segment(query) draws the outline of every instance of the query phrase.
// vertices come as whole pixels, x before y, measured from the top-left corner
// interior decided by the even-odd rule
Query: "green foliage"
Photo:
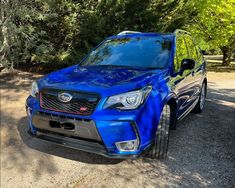
[[[197,36],[201,36],[201,23],[205,24],[208,32],[212,38],[208,38],[205,34],[202,42],[208,49],[212,46],[221,46],[221,44],[230,44],[235,31],[234,26],[234,16],[234,12],[233,0],[226,0],[222,1],[216,0],[167,0],[99,0],[86,0],[88,1],[76,0],[2,0],[0,8],[0,64],[8,67],[12,66],[23,65],[29,67],[36,63],[61,63],[72,64],[76,63],[92,48],[104,39],[104,38],[124,30],[132,30],[156,32],[171,32],[178,28],[183,28],[191,22],[193,26],[191,25]],[[219,37],[223,39],[218,40]]]
[[[206,0],[202,3],[197,5],[198,15],[193,18],[190,26],[189,26],[191,30],[201,45],[205,50],[212,49],[216,50],[220,49],[224,56],[224,65],[229,64],[230,62],[230,58],[232,50],[235,46],[235,0]],[[227,60],[226,58],[227,55]]]

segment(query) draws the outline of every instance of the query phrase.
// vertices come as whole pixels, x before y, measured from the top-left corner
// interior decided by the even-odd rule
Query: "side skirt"
[[[181,120],[190,113],[196,105],[199,99],[199,96],[195,101],[183,114],[176,119],[179,121]]]

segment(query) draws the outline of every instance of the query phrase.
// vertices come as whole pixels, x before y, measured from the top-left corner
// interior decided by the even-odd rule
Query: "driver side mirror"
[[[186,70],[192,70],[193,69],[195,65],[195,61],[191,59],[183,59],[181,63],[180,75],[182,76],[182,75],[185,69]]]

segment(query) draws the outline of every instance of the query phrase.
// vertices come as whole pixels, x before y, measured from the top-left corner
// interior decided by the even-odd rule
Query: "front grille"
[[[42,108],[54,111],[81,115],[91,115],[92,113],[95,109],[99,101],[99,97],[97,94],[93,94],[80,92],[69,91],[52,89],[44,89],[40,94],[40,104],[41,108]],[[71,101],[67,102],[62,102],[58,99],[58,95],[64,92],[68,93],[73,96],[72,97]]]

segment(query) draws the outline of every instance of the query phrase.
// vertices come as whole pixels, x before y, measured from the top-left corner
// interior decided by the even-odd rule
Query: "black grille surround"
[[[86,116],[91,115],[94,111],[100,99],[100,97],[98,94],[90,93],[75,91],[62,90],[47,88],[48,89],[43,89],[40,93],[40,107],[44,109],[71,114],[83,115]],[[72,99],[68,102],[62,102],[58,99],[58,95],[62,93],[68,93],[72,95]]]

